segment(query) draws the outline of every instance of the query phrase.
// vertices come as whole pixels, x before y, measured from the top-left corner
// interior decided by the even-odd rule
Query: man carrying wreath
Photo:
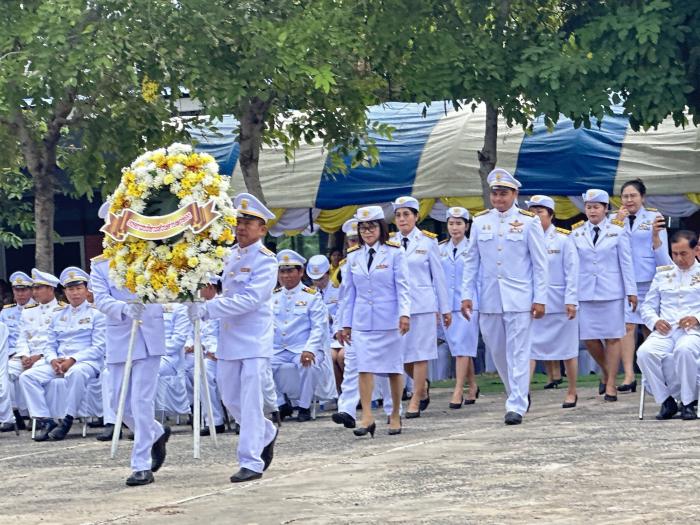
[[[236,242],[225,264],[222,279],[222,294],[204,303],[192,303],[189,307],[189,315],[193,323],[198,319],[218,319],[220,323],[219,344],[217,351],[217,380],[224,404],[241,427],[237,453],[240,469],[230,478],[231,482],[244,482],[260,478],[272,461],[277,429],[264,415],[263,400],[263,378],[267,376],[273,348],[273,323],[272,296],[277,280],[277,261],[275,255],[263,245],[262,241],[267,231],[267,221],[275,215],[251,194],[243,193],[236,196],[234,200],[237,215]]]

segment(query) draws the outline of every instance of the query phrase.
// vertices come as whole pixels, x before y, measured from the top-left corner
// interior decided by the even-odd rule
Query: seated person
[[[302,256],[291,250],[283,250],[278,253],[277,258],[279,271],[278,278],[281,287],[276,289],[273,296],[274,331],[273,356],[270,363],[277,388],[278,405],[281,419],[291,415],[293,409],[285,399],[285,393],[279,388],[278,371],[283,364],[294,363],[299,373],[299,392],[297,420],[301,422],[310,420],[310,405],[314,394],[316,374],[312,373],[312,369],[318,369],[323,355],[323,349],[328,337],[328,314],[321,295],[313,288],[308,288],[301,283],[305,260]]]
[[[216,384],[217,363],[216,356],[219,334],[219,320],[215,319],[201,321],[201,344],[207,376],[207,384],[211,401],[216,434],[224,433],[225,429],[221,398]],[[190,335],[185,345],[185,370],[189,402],[193,405],[194,373],[195,366],[194,357],[194,336]],[[200,294],[205,300],[209,300],[217,296],[220,285],[220,279],[216,277],[211,279],[211,284],[201,289]],[[211,435],[205,401],[204,384],[202,383],[201,399],[202,403],[202,412],[206,425],[199,433],[203,436]]]
[[[641,309],[641,316],[646,326],[653,331],[638,350],[637,362],[657,403],[661,404],[661,409],[656,419],[671,419],[679,410],[676,399],[680,394],[682,419],[687,420],[697,419],[698,390],[698,361],[700,357],[700,263],[696,261],[698,238],[694,232],[682,230],[673,234],[671,238],[672,265],[658,267],[652,284]]]
[[[23,431],[26,427],[20,409],[26,414],[26,405],[21,397],[18,385],[18,379],[23,370],[21,357],[16,355],[18,338],[20,330],[20,319],[22,311],[25,307],[35,303],[32,294],[33,281],[28,275],[22,272],[14,272],[10,277],[10,283],[12,287],[13,297],[15,302],[4,306],[0,313],[0,323],[4,324],[7,328],[6,354],[4,354],[7,365],[7,393],[14,417],[14,425],[0,425],[0,432],[12,431],[15,427]]]
[[[77,267],[68,267],[60,274],[60,280],[64,287],[69,305],[57,306],[48,326],[44,329],[47,334],[43,351],[44,359],[25,372],[20,377],[20,382],[29,410],[31,417],[40,419],[41,429],[34,438],[37,442],[50,439],[63,440],[69,431],[80,407],[87,388],[87,381],[98,376],[104,358],[106,321],[104,315],[89,304],[87,298],[88,274]],[[64,376],[67,386],[67,400],[66,413],[60,426],[51,417],[46,399],[45,387],[51,380]]]
[[[163,306],[163,315],[165,328],[166,344],[166,355],[162,356],[160,365],[159,376],[171,376],[176,375],[183,364],[181,360],[181,353],[185,345],[187,339],[192,329],[192,326],[187,315],[187,309],[185,305],[181,304],[167,304]]]

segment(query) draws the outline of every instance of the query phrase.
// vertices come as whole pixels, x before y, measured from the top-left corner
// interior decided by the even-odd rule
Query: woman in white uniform
[[[343,318],[343,330],[342,339],[352,344],[356,354],[362,415],[360,426],[354,430],[355,435],[363,436],[369,433],[373,438],[376,427],[371,406],[374,374],[389,376],[393,406],[388,433],[392,435],[401,434],[400,404],[403,385],[403,371],[402,336],[409,332],[411,304],[408,280],[408,270],[404,253],[397,244],[389,240],[389,235],[382,208],[378,206],[359,207],[356,215],[360,237],[360,246],[348,251],[347,264],[348,270],[344,273],[342,314]]]
[[[629,236],[620,222],[615,219],[606,219],[610,199],[606,191],[593,188],[582,195],[587,219],[572,225],[572,235],[580,259],[578,288],[579,292],[579,321],[580,339],[584,340],[587,348],[602,370],[602,380],[598,390],[606,401],[617,401],[616,376],[620,361],[621,340],[625,333],[624,311],[626,299],[633,311],[637,309],[637,294],[631,255]]]
[[[478,300],[474,301],[471,319],[467,320],[460,312],[461,306],[464,261],[469,244],[468,236],[472,221],[468,210],[462,207],[451,207],[446,212],[447,228],[450,238],[439,244],[441,260],[446,279],[448,294],[452,299],[452,324],[444,330],[447,343],[456,365],[456,380],[449,408],[458,409],[465,405],[474,404],[480,393],[477,385],[473,360],[477,355],[477,350],[479,333]],[[468,386],[466,400],[463,393],[465,382]],[[478,293],[470,296],[478,297]]]
[[[614,218],[624,223],[625,230],[630,233],[631,250],[639,305],[643,303],[655,274],[657,267],[673,264],[669,254],[667,236],[662,215],[655,209],[644,207],[646,188],[641,179],[635,179],[624,183],[621,189],[622,206]],[[639,310],[633,311],[627,306],[625,313],[626,333],[622,341],[622,362],[625,374],[623,382],[617,389],[621,392],[636,392],[637,385],[634,372],[634,358],[636,347],[637,327],[641,327],[644,339],[651,333],[643,323]]]
[[[570,237],[570,231],[562,228],[555,227],[552,222],[555,211],[555,203],[549,196],[535,195],[526,204],[530,211],[539,216],[544,233],[548,259],[549,278],[544,318],[532,320],[531,339],[531,374],[533,373],[537,361],[555,361],[557,367],[563,359],[568,381],[568,390],[561,408],[574,408],[577,403],[576,383],[578,372],[578,350],[579,346],[578,321],[576,317],[578,301],[577,289],[579,274],[579,260],[576,248]]]
[[[420,412],[426,409],[429,403],[428,361],[437,359],[437,325],[436,312],[440,313],[445,327],[449,328],[451,321],[452,301],[448,297],[445,276],[440,260],[439,249],[434,233],[419,230],[416,226],[419,208],[419,202],[414,197],[399,197],[393,204],[395,219],[399,232],[392,238],[400,244],[406,255],[410,278],[412,330],[403,341],[404,362],[406,373],[413,379],[414,391],[406,411],[406,419],[420,417]]]

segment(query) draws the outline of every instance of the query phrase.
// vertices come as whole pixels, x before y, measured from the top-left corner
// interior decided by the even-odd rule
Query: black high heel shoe
[[[367,435],[369,433],[373,439],[376,428],[376,422],[373,422],[372,424],[367,427],[360,427],[353,430],[354,435],[359,437]]]
[[[559,386],[563,383],[563,379],[561,377],[560,379],[554,380],[550,382],[543,387],[543,389],[558,389]]]
[[[480,393],[480,389],[478,386],[477,389],[475,396],[475,399],[467,399],[464,401],[464,405],[471,405],[475,404],[477,398],[478,400]]]
[[[419,405],[420,411],[422,411],[426,410],[429,405],[430,401],[430,386],[431,384],[429,379],[426,379],[427,387],[426,394],[426,398],[421,400],[420,399]]]
[[[567,409],[576,407],[578,398],[578,397],[577,393],[575,396],[575,400],[572,402],[565,402],[562,404],[562,408]]]
[[[601,395],[605,394],[606,386],[606,384],[601,382],[599,382],[598,394]]]
[[[631,382],[632,383],[627,384],[623,384],[617,387],[617,391],[620,392],[630,392],[635,393],[637,389],[637,381],[636,379]]]
[[[460,409],[464,400],[463,395],[459,403],[455,403],[451,402],[449,404],[449,408],[452,409]]]
[[[387,432],[388,435],[397,435],[401,434],[402,430],[402,424],[401,417],[399,418],[400,426],[398,429],[395,429],[389,428]]]

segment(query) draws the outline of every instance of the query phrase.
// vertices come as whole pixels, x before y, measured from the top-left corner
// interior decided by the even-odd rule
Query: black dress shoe
[[[19,430],[17,427],[16,423],[12,422],[8,422],[0,424],[0,433],[10,432],[14,431],[18,436],[19,434]]]
[[[698,401],[696,400],[691,403],[687,405],[683,404],[681,406],[681,420],[694,420],[698,418],[697,413],[697,407]]]
[[[637,388],[637,383],[636,379],[631,382],[632,383],[627,384],[623,384],[617,387],[617,391],[620,392],[632,392],[632,393],[636,392]]]
[[[267,470],[272,462],[274,454],[274,447],[276,440],[278,436],[279,430],[277,430],[271,442],[266,445],[263,450],[261,454],[261,458],[264,462],[264,466],[263,471]]]
[[[450,402],[449,405],[448,405],[450,409],[461,409],[463,402],[464,404],[464,399],[462,395],[461,401],[458,403],[456,403]]]
[[[662,403],[659,413],[655,416],[657,420],[664,420],[671,419],[678,411],[678,406],[675,400],[671,395]]]
[[[604,401],[609,402],[614,402],[618,401],[618,396],[616,395],[608,395],[607,392],[604,396]]]
[[[221,434],[225,433],[226,429],[226,428],[224,424],[219,424],[221,425],[215,425],[215,428],[216,434]],[[206,426],[200,430],[200,436],[209,436],[211,435],[211,431],[209,426]]]
[[[599,382],[598,394],[601,395],[605,394],[606,388],[606,384],[601,382]]]
[[[96,440],[101,441],[111,441],[113,437],[114,428],[114,424],[106,424],[102,432],[96,436]],[[122,436],[122,432],[120,430],[120,440]]]
[[[229,478],[232,483],[237,483],[250,481],[262,478],[262,474],[243,467]]]
[[[376,422],[371,423],[368,427],[359,427],[353,430],[354,435],[359,437],[367,435],[369,433],[373,439],[376,428]]]
[[[103,417],[100,417],[96,419],[97,420],[87,422],[87,426],[90,428],[101,428],[105,426]]]
[[[519,413],[508,411],[505,416],[504,421],[506,425],[518,425],[522,423],[522,417]]]
[[[543,388],[544,389],[558,389],[559,385],[563,384],[563,379],[559,378],[561,379],[554,380],[546,384]]]
[[[151,471],[156,473],[162,466],[165,460],[167,451],[166,450],[166,444],[168,441],[171,434],[171,428],[167,425],[163,427],[164,433],[153,443],[151,451],[152,465]]]
[[[401,434],[402,430],[402,424],[401,417],[399,417],[399,424],[400,424],[399,428],[389,428],[387,432],[388,435],[397,435]]]
[[[126,483],[127,486],[137,486],[146,485],[154,482],[154,478],[153,474],[151,470],[144,470],[142,471],[135,471],[127,478]]]
[[[27,430],[28,428],[26,424],[25,423],[24,418],[20,413],[18,409],[14,409],[13,414],[15,418],[15,423],[18,429],[21,430]]]
[[[66,416],[60,425],[50,432],[49,437],[53,440],[59,441],[64,439],[69,432],[72,426],[74,418],[71,416]]]
[[[48,441],[49,435],[52,430],[57,427],[57,423],[52,419],[44,419],[41,424],[41,430],[35,435],[34,440],[38,442]]]
[[[306,408],[299,407],[298,409],[297,416],[297,422],[306,422],[311,420],[311,414],[310,409]]]
[[[572,402],[565,402],[562,404],[562,408],[566,409],[568,408],[572,408],[576,407],[578,398],[577,394],[575,397],[575,400]]]
[[[478,386],[477,389],[475,396],[475,399],[467,399],[464,401],[464,405],[471,405],[475,404],[477,398],[478,400],[480,393],[480,389]]]
[[[293,415],[293,408],[291,404],[289,403],[283,403],[285,404],[279,406],[278,409],[281,422],[282,420],[283,422],[285,418],[290,417]]]
[[[332,421],[337,424],[342,424],[346,428],[356,428],[356,423],[355,419],[350,414],[343,412],[337,412],[332,415]]]

